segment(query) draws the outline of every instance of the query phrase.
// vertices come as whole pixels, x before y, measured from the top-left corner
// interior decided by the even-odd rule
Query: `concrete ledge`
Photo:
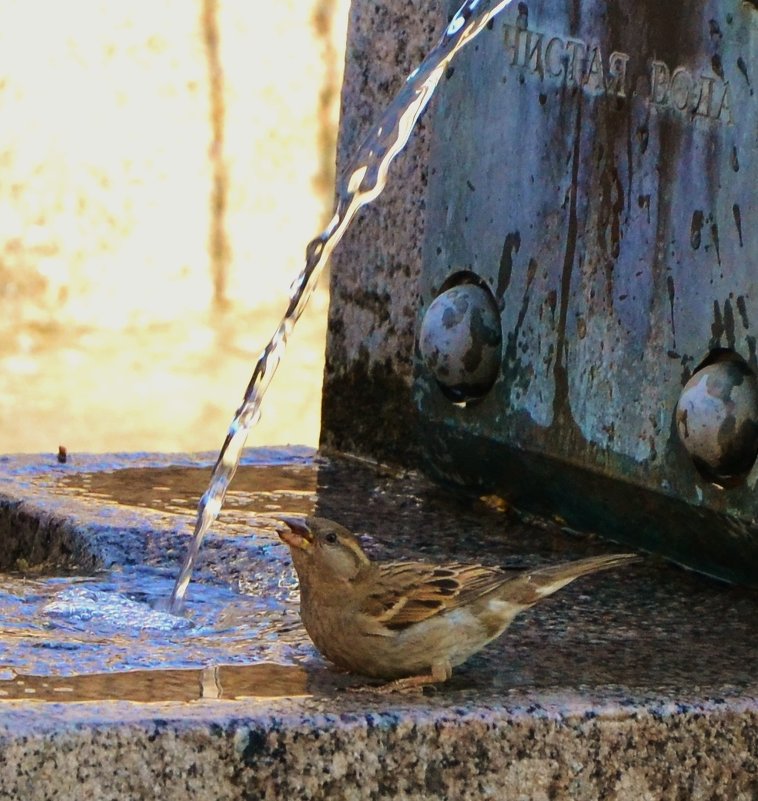
[[[346,691],[362,680],[335,671],[316,654],[297,624],[280,626],[280,637],[294,642],[292,653],[272,662],[264,638],[251,640],[242,655],[230,649],[228,659],[175,667],[167,650],[165,669],[63,673],[53,651],[47,675],[26,675],[12,664],[19,652],[6,629],[0,636],[0,798],[49,799],[199,798],[472,799],[754,799],[758,791],[758,628],[755,593],[722,585],[653,561],[578,582],[518,619],[506,635],[456,672],[450,683],[425,694],[384,696]],[[269,615],[295,620],[295,599],[277,588],[289,570],[288,559],[262,523],[278,504],[296,512],[318,511],[365,533],[369,549],[378,554],[464,559],[513,566],[560,561],[613,549],[595,538],[570,536],[551,526],[524,524],[493,498],[459,495],[406,472],[398,473],[364,464],[270,450],[248,453],[227,514],[212,537],[193,595],[222,583],[269,595]],[[64,518],[73,535],[91,543],[92,554],[169,568],[179,558],[192,521],[191,511],[207,474],[207,457],[133,455],[78,458],[60,467],[49,457],[10,457],[0,463],[2,537],[6,545],[8,509],[24,508],[43,538]],[[122,550],[96,545],[101,531]],[[269,572],[279,583],[254,583]],[[0,589],[17,575],[0,576]],[[173,512],[157,495],[170,496]]]

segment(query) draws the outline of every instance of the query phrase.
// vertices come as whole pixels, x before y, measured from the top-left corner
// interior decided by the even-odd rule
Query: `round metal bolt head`
[[[441,293],[430,305],[424,317],[419,334],[419,349],[425,363],[442,389],[452,400],[461,401],[482,397],[493,385],[500,371],[502,338],[499,313],[493,297],[487,290],[477,284],[466,283],[455,286]]]
[[[745,362],[734,353],[698,369],[683,388],[676,410],[676,423],[679,437],[698,468],[710,479],[744,476],[751,468],[758,454],[758,380]]]

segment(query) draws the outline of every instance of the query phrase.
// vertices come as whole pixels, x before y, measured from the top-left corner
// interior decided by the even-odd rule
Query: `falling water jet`
[[[389,166],[406,144],[415,125],[431,98],[449,63],[461,49],[481,32],[493,17],[513,0],[467,0],[452,18],[437,45],[411,75],[366,137],[338,183],[335,213],[326,229],[307,246],[304,268],[291,285],[289,304],[280,324],[258,359],[241,405],[235,415],[212,472],[208,488],[199,501],[197,517],[192,540],[170,598],[169,609],[176,614],[180,611],[202,542],[210,526],[219,514],[228,487],[236,471],[248,433],[259,418],[261,401],[283,356],[288,338],[309,300],[321,271],[358,210],[378,197],[386,184]]]

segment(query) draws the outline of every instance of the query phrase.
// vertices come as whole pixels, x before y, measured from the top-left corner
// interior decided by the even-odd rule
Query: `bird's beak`
[[[286,524],[287,528],[277,528],[277,532],[281,540],[291,547],[306,550],[312,546],[313,542],[313,534],[304,519],[280,516],[278,519]]]

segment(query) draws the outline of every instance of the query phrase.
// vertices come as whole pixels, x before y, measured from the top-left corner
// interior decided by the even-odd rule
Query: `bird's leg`
[[[367,691],[382,694],[388,694],[396,692],[406,692],[415,690],[428,685],[434,685],[442,683],[448,680],[452,675],[452,668],[448,661],[432,664],[430,673],[413,676],[404,677],[376,687],[353,688],[356,691]]]
[[[438,684],[441,680],[437,678],[432,674],[425,674],[423,675],[411,676],[392,681],[375,689],[375,692],[382,694],[409,692],[416,690],[425,686]]]

